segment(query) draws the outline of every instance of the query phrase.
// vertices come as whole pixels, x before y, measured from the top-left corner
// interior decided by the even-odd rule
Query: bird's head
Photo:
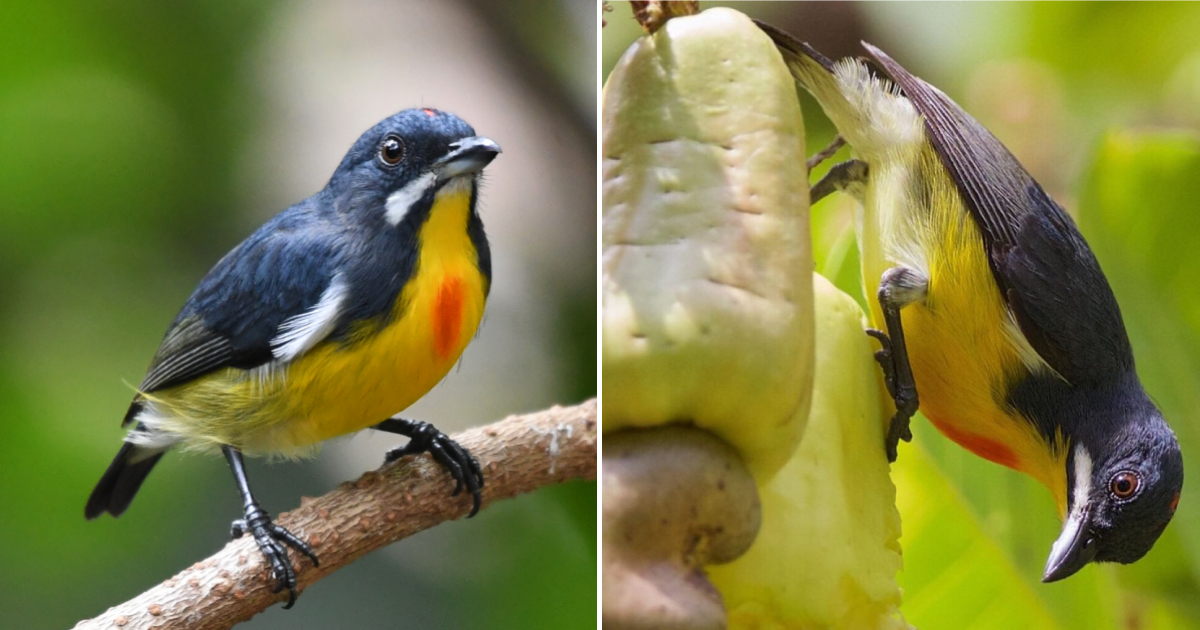
[[[1101,440],[1080,440],[1075,443],[1067,459],[1068,499],[1068,514],[1060,536],[1053,545],[1043,579],[1045,583],[1071,576],[1089,562],[1133,563],[1149,551],[1172,518],[1179,500],[1183,479],[1183,462],[1176,437],[1157,410],[1151,406],[1123,428]]]
[[[455,115],[430,108],[407,109],[386,119],[363,134],[351,148],[333,175],[328,188],[344,208],[364,208],[381,211],[389,224],[397,225],[407,216],[432,205],[434,196],[440,193],[459,192],[473,193],[477,175],[502,151],[491,139],[475,135],[472,127]]]

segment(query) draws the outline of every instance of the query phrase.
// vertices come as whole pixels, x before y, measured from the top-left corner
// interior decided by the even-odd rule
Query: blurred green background
[[[730,3],[702,2],[702,8],[725,4],[789,31],[832,58],[861,54],[860,39],[876,44],[917,75],[941,88],[995,133],[1078,222],[1106,272],[1121,305],[1144,384],[1177,432],[1189,471],[1200,470],[1200,263],[1200,46],[1200,3]],[[1060,529],[1050,493],[1027,477],[975,457],[946,439],[923,420],[914,424],[915,442],[903,447],[893,471],[903,523],[905,618],[920,628],[1094,628],[1107,629],[1200,628],[1200,482],[1186,483],[1177,516],[1150,554],[1133,566],[1090,566],[1066,581],[1045,586],[1039,582],[1046,556]],[[812,208],[817,269],[861,301],[856,245],[851,225],[853,202],[837,194]],[[613,1],[603,33],[602,66],[605,75],[639,31],[625,3]],[[814,101],[802,92],[810,154],[825,146],[835,134]]]
[[[434,106],[459,114],[505,151],[489,169],[480,208],[492,242],[495,280],[482,331],[448,379],[409,412],[448,431],[555,404],[577,403],[596,394],[595,127],[596,9],[587,3],[556,1],[377,2],[368,0],[122,2],[0,2],[0,463],[0,628],[67,628],[143,591],[223,546],[241,503],[222,459],[174,454],[164,460],[123,518],[84,522],[83,502],[121,442],[121,417],[169,321],[210,266],[269,216],[321,189],[351,143],[376,121],[407,107]],[[576,482],[497,504],[470,521],[451,522],[369,556],[313,586],[292,611],[268,610],[245,628],[593,628],[596,619],[596,484]],[[267,509],[276,514],[380,464],[393,438],[364,434],[334,442],[315,460],[298,463],[249,462],[251,483]]]

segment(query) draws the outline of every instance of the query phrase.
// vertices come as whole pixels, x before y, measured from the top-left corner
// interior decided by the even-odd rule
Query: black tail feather
[[[85,516],[89,521],[107,512],[115,517],[119,516],[126,510],[145,479],[166,451],[156,451],[125,442],[89,497],[85,510]]]

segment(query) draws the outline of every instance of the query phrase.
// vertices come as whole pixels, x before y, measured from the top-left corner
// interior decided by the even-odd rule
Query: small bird
[[[242,454],[300,456],[312,453],[321,441],[367,428],[408,436],[410,442],[385,454],[387,462],[428,451],[455,478],[455,496],[465,487],[473,498],[472,517],[481,505],[482,472],[474,456],[428,423],[393,417],[431,390],[458,360],[480,324],[492,278],[489,248],[477,207],[480,173],[502,150],[453,114],[427,108],[404,110],[369,129],[352,146],[323,190],[278,214],[220,260],[203,279],[170,326],[124,418],[123,426],[135,425],[88,500],[84,514],[90,521],[105,512],[121,516],[156,463],[172,447],[224,453],[244,503],[244,516],[232,523],[233,538],[250,533],[271,565],[278,590],[289,588],[288,609],[295,603],[297,580],[285,547],[290,546],[319,564],[309,545],[273,521],[250,491]]]
[[[863,207],[857,221],[865,287],[879,287],[871,318],[887,331],[867,331],[882,343],[877,356],[897,409],[884,442],[890,460],[895,461],[898,442],[912,440],[908,421],[918,407],[943,434],[976,454],[1035,477],[1053,493],[1064,525],[1049,555],[1043,582],[1069,577],[1090,561],[1132,563],[1148,553],[1176,511],[1183,480],[1183,465],[1177,439],[1141,385],[1118,305],[1097,261],[1073,222],[995,137],[941,91],[911,74],[880,50],[864,42],[867,52],[892,80],[875,76],[863,60],[848,58],[835,63],[781,30],[759,23],[778,46],[795,79],[815,97],[856,158],[835,166],[811,191],[813,203],[836,190],[853,195]]]

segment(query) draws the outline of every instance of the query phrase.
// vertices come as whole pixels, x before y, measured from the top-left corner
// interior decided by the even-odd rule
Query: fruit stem
[[[698,0],[643,0],[631,2],[632,7],[635,18],[647,33],[652,34],[661,28],[669,19],[679,16],[695,15],[700,12]]]

